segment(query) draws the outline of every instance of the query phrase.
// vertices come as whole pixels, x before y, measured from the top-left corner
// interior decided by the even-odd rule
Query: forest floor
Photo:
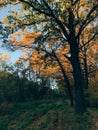
[[[74,112],[73,108],[70,107],[69,103],[63,100],[51,100],[47,101],[41,101],[31,102],[17,103],[11,104],[13,103],[3,103],[0,107],[0,130],[98,130],[98,110],[94,109],[89,109],[89,114],[87,114],[87,113],[81,116],[79,115],[75,115]]]

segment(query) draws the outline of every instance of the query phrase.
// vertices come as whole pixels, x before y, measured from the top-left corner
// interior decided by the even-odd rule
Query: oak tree
[[[80,54],[80,49],[82,38],[82,34],[85,38],[87,37],[84,33],[86,29],[91,28],[91,31],[88,32],[88,35],[91,34],[89,38],[90,39],[85,40],[84,44],[88,44],[89,43],[95,39],[98,33],[98,30],[94,31],[95,26],[97,26],[96,20],[98,16],[98,1],[96,0],[91,1],[89,0],[70,0],[72,1],[64,0],[49,0],[51,1],[43,0],[17,0],[13,2],[15,2],[21,6],[21,9],[18,10],[18,13],[15,13],[15,11],[12,11],[10,16],[8,16],[8,24],[12,29],[17,31],[17,29],[27,29],[27,26],[34,31],[36,31],[40,34],[39,37],[34,40],[34,42],[32,39],[32,43],[36,43],[38,47],[41,47],[41,43],[42,44],[46,43],[47,45],[50,44],[49,40],[54,36],[55,38],[59,38],[58,42],[63,41],[60,47],[63,46],[67,47],[65,46],[68,44],[70,49],[69,54],[70,52],[70,57],[67,56],[69,55],[65,55],[65,56],[70,62],[72,66],[73,72],[74,83],[75,97],[75,112],[78,113],[82,113],[86,111],[86,106],[85,102],[84,93],[83,80],[82,71],[79,54]],[[91,23],[95,23],[93,27]],[[10,3],[11,4],[11,0],[8,0]],[[34,46],[32,45],[28,45],[32,47]],[[55,44],[53,42],[54,46],[55,48]],[[33,38],[33,33],[32,36]]]

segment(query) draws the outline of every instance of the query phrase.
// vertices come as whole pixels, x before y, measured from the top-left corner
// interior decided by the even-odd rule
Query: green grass
[[[91,118],[94,118],[93,113],[97,113],[98,115],[98,111],[95,112],[95,110],[90,110],[91,115],[85,114],[81,116],[77,115],[74,114],[74,110],[69,105],[67,101],[61,100],[57,101],[51,100],[49,101],[44,101],[28,102],[13,104],[8,105],[8,103],[3,105],[1,109],[2,111],[0,115],[0,130],[94,130],[90,128],[92,128],[92,125]],[[6,107],[7,111],[5,109]]]

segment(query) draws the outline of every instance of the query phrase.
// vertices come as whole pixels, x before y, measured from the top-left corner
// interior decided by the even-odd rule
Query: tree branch
[[[40,13],[48,16],[51,17],[51,14],[41,10],[38,8],[37,8],[32,4],[24,0],[19,0],[19,1],[24,3],[28,5],[34,9],[34,10],[39,12]]]
[[[75,0],[73,4],[71,5],[73,6],[79,2],[79,0]]]
[[[93,12],[97,9],[98,5],[97,5],[93,6],[93,7],[90,11],[86,17],[86,18],[82,23],[82,25],[81,25],[78,33],[76,37],[77,39],[79,37],[86,26],[93,20],[98,16],[98,14],[95,14],[97,15],[90,19],[89,18]]]
[[[65,53],[64,56],[65,57],[70,61],[71,61],[70,57],[68,57]]]
[[[91,42],[96,36],[97,34],[98,36],[98,32],[96,32],[88,41],[84,43],[84,45],[79,48],[80,50],[85,46],[88,44],[90,43],[88,42]]]
[[[55,20],[55,21],[61,29],[65,37],[69,40],[69,36],[63,24],[54,14],[52,10],[46,1],[44,0],[43,1],[45,5],[50,12],[51,13],[48,13],[37,8],[32,4],[24,0],[19,0],[19,1],[24,3],[28,5],[34,9],[35,11],[39,11],[38,12],[50,17],[54,18]]]
[[[37,21],[33,22],[20,25],[20,28],[24,26],[29,26],[35,24],[37,24],[43,22],[47,22],[46,18],[45,20],[44,18],[43,20],[36,22]]]
[[[67,32],[62,22],[57,18],[48,4],[45,0],[43,0],[43,1],[47,8],[50,12],[52,16],[55,20],[56,23],[58,24],[62,31],[65,37],[69,40],[69,37]]]
[[[95,68],[95,69],[89,72],[88,71],[88,75],[89,75],[94,72],[98,71],[98,68]]]

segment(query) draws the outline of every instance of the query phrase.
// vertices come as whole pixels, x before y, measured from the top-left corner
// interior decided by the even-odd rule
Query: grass
[[[65,100],[61,100],[55,101],[51,100],[49,101],[44,101],[28,102],[12,104],[9,105],[5,103],[6,104],[3,104],[2,112],[0,115],[0,130],[93,130],[92,123],[92,117],[94,120],[94,115],[98,115],[98,111],[93,110],[89,110],[91,115],[85,114],[81,116],[77,115],[74,114],[74,109],[69,106],[68,102],[63,101]],[[7,109],[7,113],[5,109],[5,107]],[[4,107],[4,111],[3,109]]]

